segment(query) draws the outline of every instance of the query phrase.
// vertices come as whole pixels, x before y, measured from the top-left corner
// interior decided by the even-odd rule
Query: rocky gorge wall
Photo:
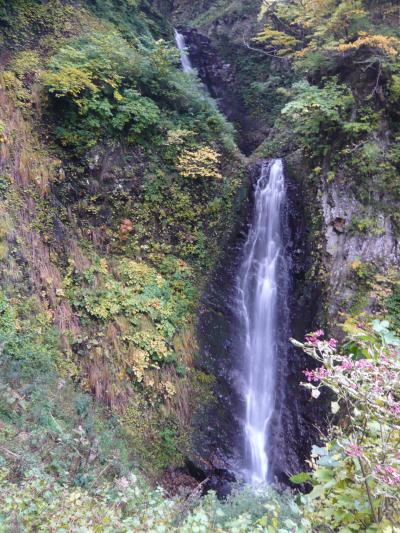
[[[215,377],[214,393],[216,400],[197,413],[194,438],[196,451],[188,461],[188,470],[200,480],[207,480],[206,488],[215,489],[222,496],[229,491],[230,484],[235,478],[240,479],[240,464],[243,451],[242,415],[244,407],[240,392],[239,354],[235,342],[238,326],[236,309],[236,278],[242,258],[242,249],[246,237],[253,206],[253,187],[259,175],[261,160],[248,165],[248,183],[247,198],[242,204],[242,211],[223,257],[210,276],[203,298],[198,323],[198,334],[201,354],[197,363],[200,369]],[[312,446],[319,438],[316,426],[321,424],[325,409],[310,404],[309,394],[300,386],[304,369],[312,364],[304,355],[291,346],[289,339],[283,351],[288,357],[278,362],[277,377],[277,408],[274,436],[274,448],[279,451],[271,460],[274,465],[274,475],[277,481],[287,483],[290,476],[304,468]],[[300,338],[318,324],[321,316],[321,284],[309,279],[308,275],[312,262],[308,236],[312,233],[306,215],[307,205],[296,168],[292,168],[287,176],[288,202],[286,207],[290,233],[286,237],[290,260],[291,280],[289,308],[291,337]],[[239,125],[242,149],[249,150],[255,141],[247,142],[246,131],[260,131],[258,123],[253,129],[243,101],[235,91],[235,68],[221,58],[213,41],[196,29],[179,27],[179,31],[185,36],[189,56],[201,79],[228,119]]]
[[[241,54],[253,54],[244,39],[240,39],[248,30],[248,18],[241,20],[233,10],[208,22],[200,21],[200,29],[180,27],[186,38],[190,57],[200,76],[221,109],[238,127],[241,147],[254,163],[260,157],[284,157],[289,198],[288,211],[291,233],[288,245],[291,264],[290,333],[294,338],[302,339],[305,333],[320,327],[341,340],[354,317],[382,313],[384,301],[398,278],[399,256],[398,233],[392,215],[398,209],[389,193],[382,192],[380,182],[374,179],[370,188],[371,202],[362,199],[355,179],[346,178],[339,163],[336,175],[327,170],[329,163],[326,157],[321,159],[321,175],[314,174],[315,160],[311,161],[291,140],[273,150],[275,132],[273,126],[252,116],[248,100],[239,87],[241,63],[228,61],[224,41],[228,42]],[[204,306],[199,319],[199,333],[202,351],[201,364],[218,379],[215,389],[217,401],[204,419],[199,431],[202,453],[210,456],[210,450],[217,450],[218,462],[225,471],[236,471],[244,435],[240,431],[240,413],[244,409],[237,391],[239,379],[234,361],[239,357],[232,341],[236,327],[234,311],[234,283],[246,230],[246,222],[252,209],[251,188],[257,174],[257,163],[249,167],[249,196],[244,208],[243,219],[232,236],[230,245],[221,264],[214,270],[204,297]],[[289,346],[287,358],[278,369],[281,397],[279,401],[281,412],[277,415],[275,440],[281,456],[274,459],[277,479],[286,483],[291,474],[303,470],[311,448],[320,438],[318,427],[323,430],[329,416],[329,397],[316,404],[299,384],[304,379],[303,370],[315,366],[311,359]],[[342,76],[352,76],[346,81],[360,85],[355,91],[367,93],[373,81],[369,73],[359,80],[346,70]],[[269,79],[284,72],[287,65],[280,63],[278,68],[270,64]],[[388,124],[375,137],[378,143],[386,144]]]

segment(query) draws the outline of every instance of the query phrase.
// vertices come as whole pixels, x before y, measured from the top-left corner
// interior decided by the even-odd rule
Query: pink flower
[[[329,376],[329,373],[327,369],[323,367],[317,368],[314,372],[317,378],[320,380]]]
[[[342,362],[340,366],[342,369],[347,370],[352,370],[353,368],[353,363],[351,359],[349,358],[343,358]]]
[[[310,335],[305,337],[305,342],[314,345],[312,346],[317,346],[318,342],[318,339],[313,336]]]
[[[309,382],[314,381],[314,375],[313,371],[305,370],[303,372]]]
[[[375,468],[375,472],[379,477],[381,481],[391,486],[395,485],[400,484],[400,472],[393,467],[389,465],[385,466],[377,465]]]
[[[324,336],[324,331],[322,330],[316,330],[318,331],[308,334],[305,338],[305,342],[308,343],[313,344],[311,345],[317,346],[318,342],[321,339],[319,338]]]
[[[315,382],[320,381],[325,378],[329,376],[329,374],[328,370],[323,367],[321,367],[311,371],[307,370],[303,371],[309,382]]]
[[[391,412],[395,415],[396,415],[400,416],[400,403],[394,403],[390,408]]]
[[[380,394],[384,391],[383,390],[379,383],[377,382],[376,381],[373,385],[372,389],[374,393],[379,394]]]
[[[330,346],[332,349],[336,349],[337,345],[338,345],[338,341],[336,339],[332,338],[328,341],[329,348]]]
[[[345,451],[346,454],[352,457],[361,457],[362,455],[362,447],[354,443],[348,446]]]
[[[370,370],[375,367],[374,366],[372,362],[370,360],[366,359],[362,359],[358,361],[357,360],[355,364],[356,368],[368,370]]]

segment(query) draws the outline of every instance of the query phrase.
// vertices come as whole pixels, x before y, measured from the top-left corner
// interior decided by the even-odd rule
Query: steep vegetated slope
[[[397,268],[399,260],[398,250],[399,162],[397,153],[398,137],[398,96],[396,91],[398,74],[398,7],[392,2],[312,2],[301,7],[294,2],[284,6],[265,2],[263,12],[270,23],[258,34],[257,41],[265,44],[268,51],[282,57],[291,56],[298,81],[286,92],[287,101],[272,134],[261,149],[264,154],[279,152],[292,155],[289,159],[294,161],[293,173],[299,173],[298,167],[307,170],[306,182],[323,219],[315,225],[323,233],[320,248],[320,275],[327,284],[327,317],[333,325],[341,311],[356,315],[365,309],[384,314],[390,312],[386,298],[398,285]]]
[[[197,349],[193,323],[202,279],[218,255],[234,215],[233,202],[242,181],[242,165],[231,128],[195,78],[182,74],[174,46],[159,37],[166,30],[149,4],[89,2],[76,7],[73,3],[16,1],[1,4],[2,56],[1,92],[2,288],[2,381],[4,466],[10,462],[7,476],[15,481],[33,466],[60,483],[82,486],[98,483],[135,464],[156,480],[167,466],[180,465],[191,446],[191,419],[194,407],[208,398],[212,377],[193,369]],[[101,413],[106,408],[110,411],[105,419]]]
[[[384,321],[369,327],[369,318],[388,319],[396,334],[400,326],[398,251],[400,187],[399,118],[400,79],[399,8],[395,1],[341,0],[192,1],[108,0],[66,1],[0,0],[1,85],[0,94],[0,290],[1,381],[0,386],[0,530],[8,531],[278,531],[310,531],[321,526],[343,531],[394,531],[399,518],[399,460],[393,451],[398,445],[398,365],[390,363],[397,340]],[[335,418],[340,408],[344,424],[334,427],[327,446],[314,450],[313,471],[292,480],[315,485],[309,500],[268,489],[263,494],[245,490],[221,505],[212,494],[198,502],[203,487],[179,469],[193,450],[193,419],[198,408],[213,401],[214,376],[196,364],[198,349],[195,327],[204,280],[221,257],[240,210],[245,185],[245,160],[235,143],[254,159],[284,156],[290,178],[296,184],[296,212],[302,213],[303,231],[293,313],[299,317],[311,294],[320,294],[325,309],[312,319],[352,338],[337,366],[352,373],[348,381],[363,393],[351,395],[331,367],[337,341],[321,344],[318,362],[326,371],[308,375],[315,399],[319,394],[318,380],[339,395],[341,402],[331,404]],[[181,72],[170,21],[206,36],[219,58],[210,80],[229,88],[228,106],[221,91],[214,87],[221,108],[235,124],[229,124],[195,76]],[[154,484],[162,478],[169,497],[180,487],[184,494],[173,500],[143,483],[142,474]],[[302,348],[314,355],[321,335],[317,331]],[[376,376],[382,374],[394,385],[377,392]],[[369,364],[350,366],[352,356]]]

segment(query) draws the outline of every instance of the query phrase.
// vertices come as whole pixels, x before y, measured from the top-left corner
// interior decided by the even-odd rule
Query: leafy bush
[[[131,79],[138,70],[138,54],[117,32],[92,33],[61,49],[50,61],[48,71],[43,74],[43,82],[46,89],[57,99],[65,100],[67,123],[57,131],[63,143],[78,145],[83,141],[87,145],[93,145],[104,135],[131,128],[132,134],[142,132],[157,123],[159,117],[157,105],[147,98],[141,96],[139,92],[126,84],[127,78]]]
[[[257,490],[250,486],[242,487],[238,486],[225,501],[219,503],[216,499],[212,502],[215,509],[216,522],[222,530],[230,531],[235,523],[237,528],[242,521],[242,528],[237,531],[252,531],[251,525],[256,528],[255,531],[261,531],[300,532],[308,525],[302,518],[302,511],[295,501],[294,496],[289,490],[282,492],[276,491],[273,487],[269,486],[262,487]]]
[[[49,317],[43,313],[37,313],[39,307],[35,299],[28,300],[18,308],[11,305],[6,296],[0,292],[0,334],[1,364],[11,370],[26,377],[33,376],[37,373],[57,371],[57,363],[61,364],[57,333],[51,326]],[[30,313],[34,313],[34,318],[30,317]]]
[[[174,353],[171,348],[173,338],[178,330],[182,328],[189,317],[194,304],[195,293],[191,280],[191,272],[189,267],[175,260],[176,269],[174,275],[167,280],[155,269],[144,262],[134,261],[126,258],[119,261],[116,266],[117,280],[112,274],[106,261],[102,259],[80,275],[71,270],[65,281],[66,292],[79,314],[88,316],[99,321],[109,321],[124,317],[128,322],[122,338],[128,349],[133,350],[129,363],[138,381],[142,380],[144,370],[150,367],[155,367],[174,360]]]
[[[149,38],[136,46],[129,44],[116,29],[105,32],[92,32],[70,42],[60,49],[49,61],[47,70],[42,75],[44,87],[52,97],[53,111],[63,118],[63,123],[56,131],[60,142],[79,151],[93,146],[101,140],[116,138],[124,134],[131,143],[155,142],[155,136],[163,135],[171,120],[180,121],[179,113],[188,114],[187,119],[211,140],[218,133],[231,134],[227,123],[211,101],[196,84],[195,80],[183,75],[177,68],[178,52],[162,40],[156,41]]]
[[[220,154],[211,148],[209,147],[200,147],[195,150],[186,150],[182,152],[178,158],[178,162],[177,167],[181,175],[184,177],[195,179],[223,179],[223,178],[218,169],[220,158]]]
[[[399,356],[400,340],[388,329],[389,323],[375,321],[371,327],[352,328],[350,352],[344,353],[337,350],[336,339],[322,340],[323,332],[318,331],[307,336],[304,344],[294,343],[323,365],[312,371],[305,371],[308,382],[304,384],[315,398],[319,397],[321,388],[326,387],[335,393],[336,398],[332,403],[332,414],[342,413],[343,425],[333,427],[326,447],[313,449],[313,471],[309,477],[314,487],[310,495],[304,498],[306,514],[315,526],[329,526],[335,529],[358,531],[388,531],[400,523],[400,461],[398,456],[400,408],[400,369]]]
[[[270,488],[257,493],[248,489],[245,493],[238,492],[225,503],[220,503],[212,493],[200,501],[187,502],[167,499],[161,490],[150,490],[133,472],[112,482],[99,484],[91,491],[80,488],[72,488],[58,483],[38,469],[26,473],[21,481],[10,480],[10,471],[4,467],[0,470],[1,505],[0,516],[1,526],[7,529],[17,527],[30,530],[55,532],[72,527],[76,530],[94,530],[99,532],[140,533],[145,530],[184,533],[197,531],[203,533],[244,533],[252,531],[262,531],[286,533],[299,533],[307,531],[300,524],[298,507],[285,496],[281,496]]]
[[[289,121],[300,142],[306,149],[314,151],[322,151],[329,147],[330,140],[334,134],[340,131],[345,122],[347,113],[354,102],[351,92],[346,86],[331,80],[321,88],[310,84],[306,81],[302,81],[295,84],[292,89],[293,99],[282,108],[282,113]]]

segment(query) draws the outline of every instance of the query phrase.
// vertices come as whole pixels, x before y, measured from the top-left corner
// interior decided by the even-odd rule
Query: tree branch
[[[272,53],[255,47],[253,47],[245,40],[245,36],[243,32],[242,36],[243,44],[247,49],[260,53],[269,57],[278,59],[282,60],[286,58],[277,55],[276,52]]]

